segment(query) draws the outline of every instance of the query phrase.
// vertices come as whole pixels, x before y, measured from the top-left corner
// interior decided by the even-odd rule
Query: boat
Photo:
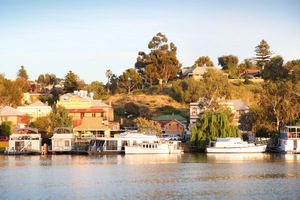
[[[72,153],[73,148],[75,141],[75,137],[73,133],[73,129],[70,127],[58,127],[54,128],[53,136],[51,138],[51,147],[49,151],[53,153],[51,154],[62,153]]]
[[[280,137],[278,141],[277,151],[280,153],[290,153],[299,154],[300,152],[300,126],[282,126],[280,130]]]
[[[30,154],[41,154],[42,152],[42,144],[41,146],[42,141],[41,134],[38,133],[38,129],[26,127],[27,128],[22,128],[14,129],[9,139],[9,143],[4,153],[7,155],[11,155]]]
[[[263,144],[259,145],[260,144],[249,143],[245,141],[244,141],[240,138],[234,138],[228,137],[226,138],[217,138],[216,140],[212,141],[210,141],[208,147],[206,148],[206,152],[209,153],[262,153],[266,151],[266,149],[267,145]]]
[[[182,152],[181,148],[180,141],[171,141],[160,138],[155,135],[151,135],[142,133],[125,132],[113,138],[109,137],[100,137],[91,139],[88,151],[88,155],[115,154],[129,154],[152,153],[161,153],[159,154],[168,153],[178,153]]]

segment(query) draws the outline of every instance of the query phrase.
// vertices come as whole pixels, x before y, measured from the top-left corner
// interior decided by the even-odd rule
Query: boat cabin
[[[278,151],[282,153],[300,153],[300,126],[283,126],[280,130],[280,138],[278,142]]]
[[[54,128],[54,133],[51,139],[52,141],[51,150],[49,150],[53,153],[68,153],[72,152],[73,147],[75,142],[75,136],[73,133],[73,129],[70,127],[56,127],[58,128]]]
[[[41,134],[38,133],[38,129],[34,128],[30,128],[26,127],[28,128],[21,128],[13,130],[13,132],[9,139],[9,145],[4,153],[9,154],[40,154],[41,152],[41,145],[42,141]]]

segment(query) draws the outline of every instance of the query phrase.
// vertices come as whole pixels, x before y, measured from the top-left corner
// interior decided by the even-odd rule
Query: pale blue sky
[[[21,65],[25,66],[30,79],[35,81],[40,74],[51,73],[63,79],[70,69],[87,83],[94,81],[107,82],[105,75],[106,70],[109,69],[118,76],[128,68],[133,68],[139,51],[149,52],[148,43],[156,33],[161,32],[178,47],[177,56],[183,67],[192,65],[201,56],[209,56],[217,66],[217,57],[232,54],[238,56],[240,62],[255,55],[254,49],[263,38],[267,41],[275,55],[281,55],[285,61],[296,59],[300,59],[300,1],[294,0],[221,0],[217,1],[213,0],[202,1],[198,0],[174,0],[156,1],[110,0],[104,1],[80,0],[0,0],[0,73],[4,73],[6,78],[14,79]]]

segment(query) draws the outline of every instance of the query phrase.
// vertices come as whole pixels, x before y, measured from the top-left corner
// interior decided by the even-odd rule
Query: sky
[[[281,55],[285,61],[300,59],[300,1],[296,0],[162,0],[143,1],[133,0],[16,0],[0,0],[0,73],[9,79],[15,79],[19,69],[24,66],[30,80],[36,80],[40,74],[54,74],[59,78],[65,78],[68,72],[72,71],[88,84],[93,81],[108,82],[104,72],[111,70],[113,74],[120,76],[126,69],[133,68],[139,51],[149,53],[148,44],[158,32],[165,34],[168,39],[168,43],[173,42],[177,47],[177,58],[183,67],[192,66],[200,56],[209,56],[217,67],[217,58],[226,55],[234,55],[238,57],[240,64],[245,59],[255,56],[255,48],[263,39],[267,41],[275,55]]]

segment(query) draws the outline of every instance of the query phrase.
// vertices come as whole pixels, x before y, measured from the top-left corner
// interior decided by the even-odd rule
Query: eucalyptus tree
[[[258,44],[255,48],[256,56],[255,54],[256,64],[260,69],[264,69],[264,68],[268,62],[269,61],[270,61],[271,56],[273,53],[271,52],[269,44],[264,40],[262,40],[259,45]]]
[[[119,79],[117,75],[113,74],[112,75],[110,78],[110,82],[109,89],[111,94],[113,95],[117,93],[119,88],[118,83]]]
[[[144,52],[138,52],[137,62],[135,64],[135,68],[138,72],[150,85],[154,83],[156,79],[160,84],[165,83],[176,78],[180,71],[181,64],[179,62],[177,58],[177,48],[174,43],[168,44],[168,40],[166,36],[159,32],[152,39],[148,44],[148,48],[151,49],[149,55]]]
[[[226,56],[218,57],[218,65],[222,66],[222,70],[223,70],[229,74],[230,75],[237,75],[238,71],[237,70],[237,66],[239,61],[237,56],[232,55],[228,55]]]
[[[195,62],[194,66],[197,67],[195,66],[201,67],[205,67],[203,66],[210,67],[214,67],[214,64],[208,56],[202,56],[198,58]]]
[[[26,70],[24,66],[21,66],[17,73],[17,77],[15,81],[16,84],[21,88],[22,88],[22,92],[29,92],[30,90],[30,85],[28,81],[29,76],[28,75]]]
[[[131,69],[127,69],[121,76],[120,74],[118,82],[119,87],[126,89],[127,93],[130,94],[132,90],[133,89],[138,87],[138,85],[142,83],[142,78],[133,68],[129,68]]]
[[[140,131],[148,133],[153,133],[151,134],[155,133],[156,135],[160,135],[161,131],[161,125],[158,123],[152,120],[148,120],[148,119],[141,117],[137,117],[139,118],[135,118],[133,121],[136,126]]]
[[[173,98],[179,102],[189,103],[191,102],[195,102],[200,98],[201,94],[201,84],[200,86],[199,81],[194,80],[193,78],[188,78],[190,79],[178,80],[177,80],[172,83],[171,94],[170,94],[172,97]]]
[[[201,93],[200,96],[202,100],[202,101],[199,102],[199,106],[203,108],[208,108],[214,110],[218,107],[218,105],[217,100],[222,98],[226,99],[230,98],[231,94],[231,90],[232,86],[227,78],[222,71],[219,71],[215,69],[208,69],[204,74],[202,79],[199,84]]]
[[[96,99],[102,99],[106,98],[108,94],[103,83],[98,81],[92,81],[94,82],[90,82],[92,83],[88,85],[87,86],[86,88],[88,92],[93,92],[94,94],[93,98]]]

